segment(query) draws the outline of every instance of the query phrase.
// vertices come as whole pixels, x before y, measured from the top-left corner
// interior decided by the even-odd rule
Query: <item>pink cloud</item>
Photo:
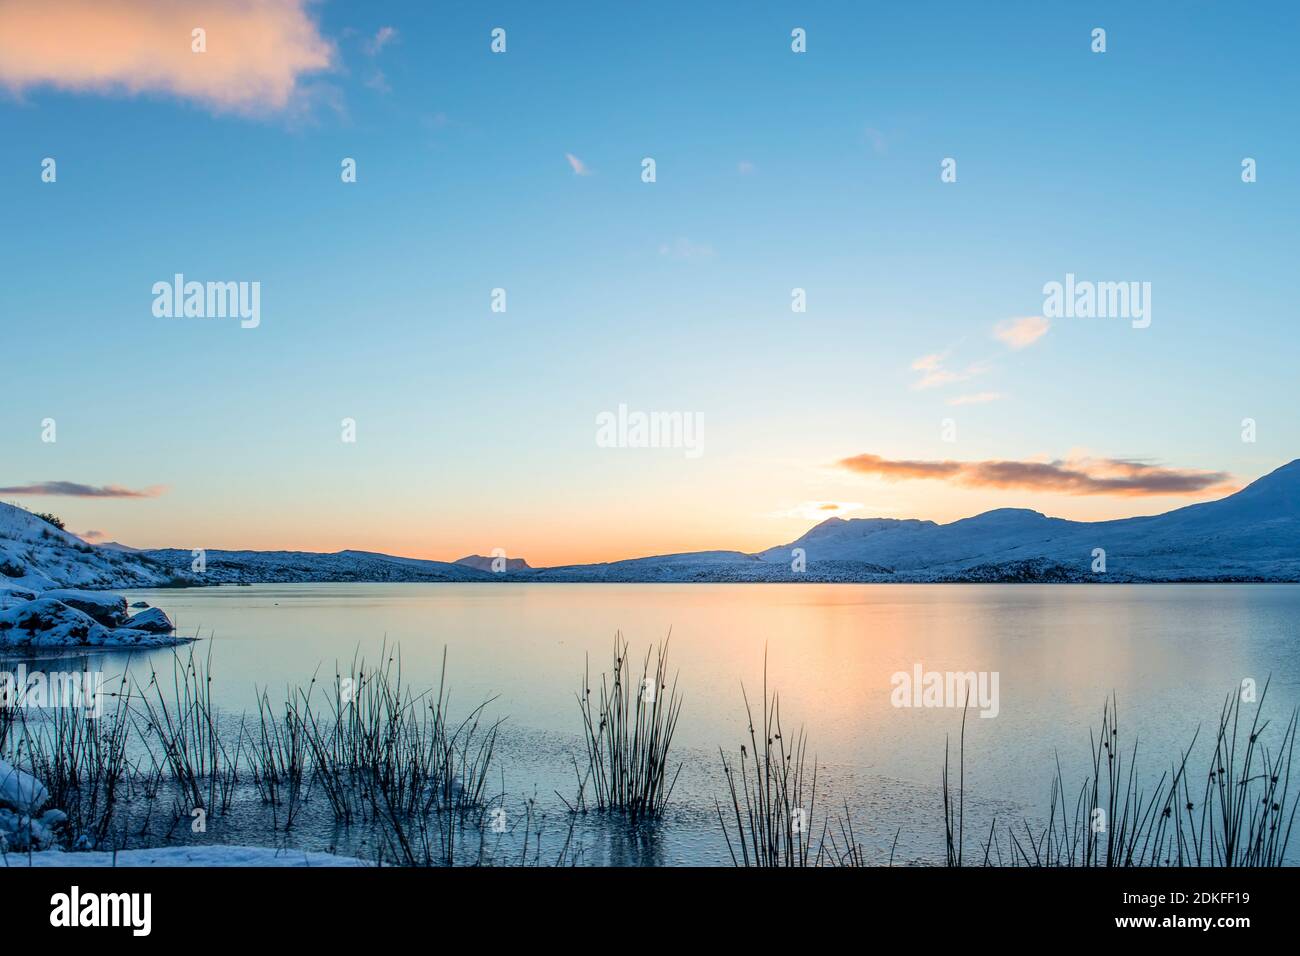
[[[1046,318],[1039,316],[1030,316],[1021,318],[1009,319],[999,323],[994,330],[994,336],[1012,349],[1022,349],[1034,343],[1049,331],[1050,323]]]
[[[330,68],[335,53],[307,12],[307,0],[44,0],[38,4],[19,0],[0,0],[0,84],[17,94],[39,87],[103,94],[163,93],[198,102],[215,110],[252,114],[281,111],[290,106],[299,93],[301,76]],[[205,30],[206,52],[193,52],[192,31]]]
[[[960,370],[952,370],[945,366],[949,353],[934,353],[917,358],[911,365],[911,369],[921,373],[921,377],[914,382],[911,387],[918,390],[938,387],[957,382],[964,381],[984,373],[988,369],[983,363],[973,363]]]

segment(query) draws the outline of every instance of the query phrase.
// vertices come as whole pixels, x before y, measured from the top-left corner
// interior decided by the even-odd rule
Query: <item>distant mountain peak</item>
[[[1045,514],[1032,509],[1007,507],[988,511],[960,520],[969,523],[993,524],[1049,520]]]
[[[814,528],[830,527],[845,523],[846,523],[846,519],[837,516],[833,516],[825,519],[818,523]]]

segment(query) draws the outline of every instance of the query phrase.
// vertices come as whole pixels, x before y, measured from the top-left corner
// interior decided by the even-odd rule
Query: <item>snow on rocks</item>
[[[51,646],[101,644],[107,629],[86,614],[52,598],[37,598],[0,612],[0,646]]]
[[[49,799],[49,792],[42,783],[33,776],[0,759],[0,805],[5,805],[24,813],[29,813],[40,809]]]
[[[126,629],[137,630],[152,633],[170,633],[175,630],[174,625],[163,610],[155,607],[151,607],[130,617],[123,625]]]
[[[0,759],[0,850],[9,851],[41,850],[56,845],[58,837],[57,832],[67,820],[66,814],[56,809],[50,809],[36,816],[49,799],[48,789],[36,778]]]
[[[0,611],[0,647],[75,647],[79,646],[124,647],[164,646],[188,641],[166,633],[149,632],[141,629],[105,627],[85,613],[54,598],[43,596]]]
[[[0,609],[19,603],[35,599],[37,592],[26,588],[0,582]]]
[[[119,595],[107,592],[72,589],[57,589],[41,593],[41,597],[55,599],[89,616],[97,622],[109,628],[124,626],[129,614],[125,598]]]

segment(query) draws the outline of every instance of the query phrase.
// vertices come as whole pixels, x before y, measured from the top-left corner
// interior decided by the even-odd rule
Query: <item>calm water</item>
[[[590,862],[727,862],[712,800],[724,794],[717,747],[734,752],[747,736],[741,684],[759,701],[766,653],[769,687],[779,691],[787,730],[803,724],[818,762],[822,806],[849,806],[860,838],[883,860],[897,832],[899,861],[942,860],[941,774],[945,736],[960,731],[960,709],[892,707],[890,675],[921,663],[925,670],[998,672],[999,714],[994,720],[969,717],[967,731],[967,807],[971,821],[1041,816],[1058,755],[1071,791],[1083,780],[1090,738],[1108,694],[1116,693],[1127,747],[1139,738],[1139,763],[1154,781],[1197,730],[1211,733],[1224,698],[1246,678],[1273,680],[1265,710],[1279,719],[1300,701],[1300,586],[569,585],[332,584],[130,592],[169,613],[184,633],[210,639],[217,700],[230,712],[253,711],[255,688],[304,683],[317,671],[331,681],[335,661],[378,657],[384,642],[400,646],[406,680],[435,685],[445,646],[455,711],[495,696],[488,713],[508,718],[496,765],[511,807],[534,795],[541,810],[559,817],[556,789],[571,799],[576,787],[569,755],[582,748],[576,696],[587,654],[594,672],[608,665],[616,630],[630,640],[635,660],[672,630],[671,657],[685,701],[676,741],[684,766],[669,819],[639,842],[586,821],[580,834]],[[169,662],[166,651],[127,661],[112,655],[101,663],[109,673]],[[335,845],[305,832],[294,836],[303,846]]]

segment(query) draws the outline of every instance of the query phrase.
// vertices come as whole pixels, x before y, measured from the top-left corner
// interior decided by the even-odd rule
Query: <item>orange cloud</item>
[[[1235,490],[1228,473],[1166,468],[1121,459],[1085,459],[1047,462],[1003,461],[962,462],[951,461],[889,460],[877,455],[863,454],[840,460],[838,466],[857,473],[878,476],[891,480],[930,479],[943,480],[968,487],[1019,488],[1075,495],[1147,496],[1152,495],[1194,495],[1209,492],[1228,493]]]
[[[0,0],[0,84],[17,94],[36,87],[48,86],[63,90],[109,94],[163,93],[197,101],[221,112],[260,113],[279,111],[293,104],[302,74],[329,68],[334,52],[306,11],[307,0],[43,0],[39,4],[17,0]],[[193,30],[203,29],[206,52],[193,52]]]
[[[822,521],[826,517],[849,513],[859,510],[863,507],[862,503],[856,502],[816,501],[804,501],[791,508],[778,511],[772,514],[772,517]]]

